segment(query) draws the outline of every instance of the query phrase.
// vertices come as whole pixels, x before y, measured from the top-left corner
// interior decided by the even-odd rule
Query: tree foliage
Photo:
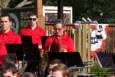
[[[64,0],[64,6],[72,6],[73,8],[73,17],[75,20],[79,20],[83,17],[88,18],[86,17],[90,17],[92,20],[96,20],[103,23],[103,22],[106,23],[115,23],[115,18],[114,20],[115,16],[115,7],[114,3],[115,5],[115,0],[110,0],[112,1],[108,0]],[[55,2],[58,0],[43,0],[45,5],[54,5],[58,4]]]
[[[29,5],[30,5],[35,1],[31,0],[0,0],[0,8],[14,8],[19,7],[17,8],[26,6]]]
[[[82,16],[83,17],[87,18],[88,17],[92,19],[92,20],[96,20],[100,22],[111,23],[115,23],[115,7],[114,3],[115,5],[115,0],[63,0],[64,2],[64,6],[72,6],[73,8],[73,19],[76,20],[81,20]],[[1,8],[5,8],[12,7],[10,8],[19,7],[26,7],[35,5],[33,4],[35,0],[0,0],[0,6]],[[57,0],[43,0],[43,5],[49,5],[53,6],[51,5],[56,6],[57,4]]]
[[[57,4],[57,0],[43,0],[43,4],[46,5],[56,6]]]

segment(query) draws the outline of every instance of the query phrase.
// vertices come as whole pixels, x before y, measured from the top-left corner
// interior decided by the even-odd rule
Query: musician
[[[74,50],[74,46],[72,38],[65,32],[65,27],[62,20],[58,19],[55,24],[54,28],[54,32],[55,31],[53,35],[48,37],[46,40],[45,44],[45,48],[44,48],[46,52],[48,51],[52,51],[65,52],[73,52]]]
[[[2,58],[7,55],[7,51],[5,45],[6,44],[21,44],[21,39],[19,35],[13,31],[12,26],[12,19],[7,15],[2,15],[0,19],[0,23],[1,27],[0,32],[0,64],[2,64]]]
[[[30,21],[29,25],[22,27],[20,31],[20,35],[23,36],[32,36],[32,42],[33,44],[37,44],[39,49],[43,48],[42,47],[41,41],[41,37],[46,35],[45,31],[37,24],[38,20],[37,16],[35,15],[37,14],[31,14],[29,17],[29,23]]]
[[[12,26],[12,18],[11,20],[10,16],[6,15],[2,15],[1,20],[1,24],[2,30],[0,32],[0,37],[4,40],[2,41],[6,44],[21,44],[21,39],[19,35],[13,31]]]

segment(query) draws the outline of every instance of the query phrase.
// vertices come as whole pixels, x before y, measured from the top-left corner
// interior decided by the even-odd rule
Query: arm
[[[47,51],[48,51],[52,42],[52,38],[50,37],[49,36],[46,40],[44,48],[46,52]]]
[[[69,37],[68,40],[68,44],[67,48],[68,46],[67,51],[69,52],[73,52],[74,50],[74,45],[73,41],[71,37]]]

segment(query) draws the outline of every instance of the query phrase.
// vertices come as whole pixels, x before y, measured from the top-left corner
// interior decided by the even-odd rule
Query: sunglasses
[[[37,19],[35,18],[29,18],[29,20],[35,21]]]

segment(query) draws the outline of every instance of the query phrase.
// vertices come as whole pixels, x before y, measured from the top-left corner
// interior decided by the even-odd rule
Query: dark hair
[[[64,24],[64,21],[61,19],[57,19],[55,22],[55,24],[62,23],[60,24]]]
[[[64,64],[59,64],[53,68],[52,71],[62,71],[63,76],[66,77],[68,76],[69,72],[67,66]]]
[[[50,68],[49,69],[50,65],[58,64],[62,64],[62,61],[58,59],[55,59],[50,62],[49,63],[45,71],[45,75],[47,75],[45,77],[49,74]]]
[[[8,17],[10,21],[13,21],[12,17],[8,14],[2,14],[1,17]]]
[[[28,16],[36,16],[37,18],[37,14],[36,13],[32,13]]]
[[[56,59],[52,60],[49,64],[61,64],[62,62],[62,61],[58,59]]]
[[[5,63],[1,65],[1,69],[2,73],[8,72],[6,71],[9,70],[14,74],[17,73],[17,69],[15,65],[11,63]]]

